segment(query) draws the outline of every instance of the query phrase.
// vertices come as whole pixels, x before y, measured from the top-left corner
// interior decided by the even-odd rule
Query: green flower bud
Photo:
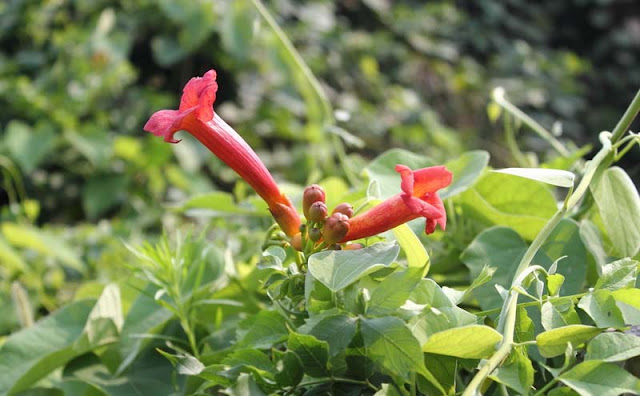
[[[310,228],[309,231],[308,235],[310,240],[314,242],[317,242],[322,236],[322,232],[320,229],[316,228]]]

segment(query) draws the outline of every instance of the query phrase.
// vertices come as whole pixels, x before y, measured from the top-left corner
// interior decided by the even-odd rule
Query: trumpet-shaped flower
[[[163,137],[165,141],[172,143],[179,143],[173,136],[177,131],[184,130],[190,133],[237,173],[241,177],[267,202],[270,212],[286,234],[292,236],[299,232],[300,218],[295,208],[291,202],[279,189],[270,173],[254,151],[235,130],[214,112],[213,107],[218,87],[215,70],[210,70],[201,77],[194,77],[184,87],[180,105],[178,110],[161,110],[153,114],[145,125],[144,130]]]
[[[371,209],[350,219],[348,232],[341,242],[342,243],[379,234],[419,217],[424,217],[426,221],[425,233],[429,234],[433,232],[438,224],[443,231],[446,226],[446,212],[437,191],[449,185],[452,180],[452,174],[443,166],[425,168],[413,171],[405,165],[397,165],[395,169],[401,175],[401,186],[402,192],[382,202]]]

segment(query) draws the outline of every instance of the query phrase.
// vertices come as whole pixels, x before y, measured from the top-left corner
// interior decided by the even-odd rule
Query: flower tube
[[[153,114],[145,125],[144,130],[161,137],[166,141],[172,143],[179,143],[174,137],[175,133],[181,130],[185,130],[195,137],[213,153],[230,167],[252,187],[260,197],[266,201],[271,213],[284,232],[291,237],[299,232],[300,218],[295,208],[291,202],[279,189],[270,173],[254,151],[235,130],[214,112],[213,107],[218,87],[215,70],[210,70],[201,77],[194,77],[184,87],[180,105],[178,110],[160,110]]]
[[[438,224],[443,231],[446,227],[446,213],[442,201],[436,191],[447,186],[452,182],[452,174],[443,166],[425,168],[413,171],[405,165],[397,165],[395,169],[401,176],[401,184],[402,192],[382,202],[371,209],[354,217],[349,220],[349,230],[347,234],[341,241],[342,243],[379,234],[419,217],[424,217],[426,221],[425,231],[428,235],[433,232]]]

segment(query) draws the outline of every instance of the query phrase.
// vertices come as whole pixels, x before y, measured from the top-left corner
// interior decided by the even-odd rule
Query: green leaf
[[[489,153],[482,150],[464,152],[461,156],[449,161],[445,164],[448,170],[452,172],[454,177],[451,185],[444,189],[440,190],[439,194],[442,199],[451,198],[469,189],[478,179],[481,176],[489,161]]]
[[[160,331],[173,316],[170,311],[158,305],[152,297],[155,288],[148,286],[134,301],[124,320],[120,334],[120,338],[118,343],[110,347],[121,357],[121,361],[116,371],[116,375],[123,373],[135,360],[141,352],[143,347],[151,340],[147,338],[136,337],[142,334],[152,334]]]
[[[629,258],[625,258],[602,266],[602,273],[594,287],[596,289],[605,289],[613,291],[615,290],[634,287],[638,273],[639,262]]]
[[[598,269],[600,269],[607,263],[607,255],[604,248],[602,237],[598,228],[593,222],[583,219],[580,224],[580,236],[585,246],[594,258]]]
[[[527,248],[526,244],[514,230],[504,227],[494,227],[480,233],[461,255],[461,260],[469,268],[472,278],[478,277],[485,265],[497,269],[490,281],[474,290],[473,293],[477,298],[483,310],[501,307],[502,298],[495,289],[496,283],[507,290],[511,285],[516,268]],[[561,288],[561,294],[566,295],[578,293],[582,288],[586,275],[586,251],[579,236],[579,230],[577,224],[573,220],[565,219],[558,224],[532,261],[548,269],[559,257],[568,256],[559,262],[559,272],[566,278]]]
[[[543,332],[537,335],[536,340],[537,345],[542,356],[547,357],[553,357],[563,355],[569,343],[576,347],[592,338],[596,335],[602,332],[602,330],[592,326],[582,325],[570,325],[564,327],[558,328]]]
[[[575,175],[571,172],[563,170],[542,168],[503,168],[505,169],[493,170],[492,172],[507,174],[542,182],[548,184],[561,187],[569,188],[574,185]]]
[[[422,374],[427,372],[418,340],[412,335],[410,331],[402,321],[395,317],[380,317],[378,318],[365,318],[361,319],[361,331],[365,347],[371,359],[394,375],[399,376],[406,379],[410,378],[411,373],[418,373]]]
[[[175,367],[178,374],[191,376],[198,375],[204,371],[205,367],[203,363],[195,357],[191,355],[187,354],[172,354],[157,348],[157,352],[158,352],[169,360],[174,367]]]
[[[402,224],[392,230],[397,241],[407,258],[408,267],[418,267],[424,269],[423,276],[427,274],[430,266],[430,260],[428,255],[424,246],[411,228],[406,224]]]
[[[25,268],[27,268],[25,263],[21,256],[17,253],[13,247],[8,244],[4,238],[0,234],[0,261],[3,265],[0,271],[3,271],[3,276],[7,279],[11,278],[12,272],[24,271]]]
[[[329,344],[325,341],[321,341],[313,336],[292,332],[289,336],[287,344],[289,350],[293,352],[299,358],[305,373],[312,377],[323,377],[331,375],[327,366],[329,355]]]
[[[594,395],[603,396],[615,396],[624,393],[640,394],[640,380],[635,377],[622,368],[612,363],[591,360],[583,362],[577,365],[570,370],[562,374],[559,378],[563,383],[576,391],[583,396],[590,396]]]
[[[123,321],[122,304],[120,294],[120,290],[117,284],[109,284],[103,290],[99,298],[88,317],[84,332],[90,345],[94,345],[115,342],[123,326]]]
[[[501,285],[506,288],[510,287],[516,269],[527,248],[525,241],[512,229],[505,227],[494,227],[481,232],[463,252],[460,257],[461,261],[469,268],[471,280],[478,277],[486,266],[495,269],[492,279],[486,283],[476,288],[473,292],[483,310],[497,308],[502,305],[502,299],[495,289],[496,284]]]
[[[588,343],[585,360],[599,360],[609,362],[617,362],[626,360],[634,357],[640,355],[640,337],[633,334],[614,332],[605,332],[597,336]]]
[[[409,296],[423,276],[424,271],[423,268],[412,267],[398,271],[384,278],[376,288],[371,293],[371,295],[366,313],[372,315],[381,315],[388,314],[396,310],[406,302]]]
[[[256,19],[256,15],[255,8],[248,2],[231,2],[224,5],[224,12],[225,18],[222,18],[219,28],[222,43],[229,54],[241,61],[245,61],[251,53],[253,36],[254,29],[250,29],[246,27],[252,26]]]
[[[127,177],[123,175],[101,175],[92,177],[88,180],[82,191],[82,202],[83,208],[89,218],[94,220],[107,211],[117,205],[119,201],[123,199],[126,192],[126,186],[128,182]]]
[[[281,363],[282,367],[280,371],[275,376],[277,383],[281,386],[296,386],[302,380],[304,373],[301,363],[296,354],[290,351],[282,353]]]
[[[91,300],[82,300],[68,305],[37,322],[33,327],[27,328],[10,336],[2,346],[0,350],[0,394],[13,393],[26,389],[57,368],[62,366],[75,357],[87,352],[87,349],[77,349],[73,346],[82,334],[88,317],[95,301]]]
[[[488,326],[480,325],[471,325],[469,326],[459,327],[446,330],[433,334],[429,338],[422,348],[423,352],[452,356],[469,359],[478,359],[490,357],[495,352],[497,345],[502,339],[502,335],[492,328]]]
[[[214,192],[196,195],[188,199],[180,208],[181,211],[193,210],[194,209],[211,211],[212,212],[219,215],[258,215],[259,213],[253,208],[248,208],[242,207],[235,203],[232,194],[224,192],[218,191]],[[269,213],[265,211],[264,216],[269,215]]]
[[[618,256],[623,257],[634,257],[640,249],[640,198],[633,182],[624,170],[618,167],[612,167],[604,171],[597,185],[590,186],[604,226]]]
[[[634,288],[627,289],[621,289],[613,291],[612,295],[616,301],[617,305],[622,313],[626,324],[635,326],[640,325],[640,289]]]
[[[34,129],[29,125],[20,121],[13,120],[7,123],[3,139],[12,157],[25,173],[29,173],[38,167],[38,166],[55,147],[56,134],[52,127],[48,124],[43,123]]]
[[[4,236],[11,245],[32,249],[46,256],[56,258],[66,265],[82,273],[85,270],[83,265],[75,251],[59,237],[47,231],[39,229],[30,225],[5,222],[0,225]]]
[[[288,332],[284,323],[284,319],[278,312],[262,310],[256,315],[248,318],[240,322],[237,329],[237,337],[238,341],[237,346],[246,348],[269,349],[275,344],[285,340]]]
[[[595,290],[581,298],[578,307],[587,313],[594,321],[597,326],[603,328],[613,327],[616,328],[621,328],[626,325],[621,312],[617,306],[614,298],[609,290]]]
[[[396,388],[396,387],[389,384],[382,384],[380,388],[373,396],[402,396]]]
[[[557,211],[557,206],[554,196],[546,185],[522,178],[514,178],[508,175],[489,172],[482,176],[475,185],[463,193],[458,197],[464,216],[474,219],[489,226],[498,224],[511,227],[526,240],[533,240],[548,220]]]
[[[547,286],[549,293],[550,296],[557,296],[559,293],[561,287],[565,280],[564,276],[560,274],[552,274],[547,277]]]
[[[513,389],[523,395],[527,395],[531,389],[534,381],[534,371],[532,363],[526,352],[526,348],[516,347],[509,356],[506,362],[495,370],[490,377],[496,381],[505,385]]]
[[[321,314],[312,319],[308,319],[306,324],[298,328],[299,333],[312,335],[319,340],[328,342],[331,357],[335,356],[349,345],[353,338],[356,332],[357,318],[341,313],[332,313],[328,315]]]
[[[317,253],[310,256],[308,265],[309,271],[314,277],[332,291],[336,292],[343,289],[364,276],[378,269],[389,266],[397,257],[400,249],[396,243],[378,243],[362,249],[354,251],[337,251],[333,250]]]
[[[374,159],[365,169],[365,173],[368,177],[370,181],[376,180],[380,189],[381,195],[380,199],[386,199],[401,192],[400,184],[401,180],[400,176],[395,170],[395,166],[399,164],[405,165],[414,170],[435,165],[433,161],[427,157],[410,152],[406,150],[394,148],[387,151]]]
[[[541,324],[545,330],[549,330],[575,324],[581,324],[580,319],[575,309],[572,301],[558,300],[549,300],[542,304],[541,311]]]

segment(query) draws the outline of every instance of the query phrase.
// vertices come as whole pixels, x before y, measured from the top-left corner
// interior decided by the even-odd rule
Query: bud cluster
[[[303,205],[303,210],[307,223],[301,227],[301,250],[308,253],[319,247],[324,248],[341,248],[338,243],[347,235],[350,226],[349,219],[353,216],[354,212],[353,207],[347,203],[343,203],[336,206],[329,215],[326,203],[326,195],[324,190],[318,185],[314,184],[305,188],[302,201]]]

